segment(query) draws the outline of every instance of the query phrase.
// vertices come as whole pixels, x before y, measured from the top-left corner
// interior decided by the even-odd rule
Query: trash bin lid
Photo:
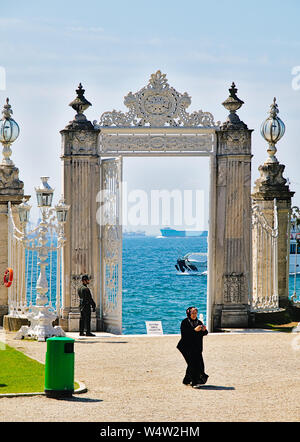
[[[48,338],[47,341],[52,341],[69,342],[75,342],[75,339],[67,337],[50,337],[52,338]]]

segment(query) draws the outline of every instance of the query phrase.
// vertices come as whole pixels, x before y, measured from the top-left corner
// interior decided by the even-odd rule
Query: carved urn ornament
[[[3,117],[0,121],[0,141],[3,145],[3,149],[2,154],[3,154],[2,165],[13,165],[13,161],[10,158],[12,152],[10,147],[13,142],[18,138],[20,130],[18,125],[15,120],[11,118],[13,112],[9,103],[9,98],[7,98],[6,103],[3,108],[2,113]]]
[[[275,144],[281,139],[285,132],[285,125],[282,120],[278,116],[279,110],[276,102],[276,98],[274,98],[272,103],[270,107],[270,114],[268,118],[262,123],[261,128],[261,134],[266,141],[268,142],[269,146],[267,151],[269,155],[268,160],[267,158],[266,163],[279,163],[275,155],[277,151]]]
[[[80,82],[78,88],[76,89],[77,97],[69,104],[76,112],[74,119],[66,128],[71,129],[81,129],[79,130],[88,129],[94,129],[94,128],[91,122],[87,120],[86,116],[84,115],[84,111],[93,105],[84,97],[85,90]]]
[[[244,103],[243,101],[238,98],[236,94],[238,90],[234,82],[232,82],[232,84],[229,90],[229,96],[222,104],[230,113],[227,118],[227,121],[223,124],[222,128],[227,129],[234,129],[247,128],[247,126],[241,121],[239,117],[236,113],[237,110],[241,108]]]

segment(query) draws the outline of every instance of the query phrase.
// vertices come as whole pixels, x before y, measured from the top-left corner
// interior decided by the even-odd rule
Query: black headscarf
[[[191,310],[197,308],[193,306],[192,306],[190,307],[186,310],[186,314],[189,322],[193,328],[197,327],[197,325],[202,325],[201,321],[197,318],[194,320],[191,319]]]

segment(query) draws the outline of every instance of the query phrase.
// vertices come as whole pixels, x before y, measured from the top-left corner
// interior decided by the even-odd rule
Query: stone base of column
[[[221,316],[221,328],[249,328],[250,318],[248,306],[240,305],[224,305],[222,309]]]
[[[79,332],[79,328],[80,314],[79,312],[70,312],[67,319],[67,331],[74,332]],[[96,312],[92,312],[91,315],[91,331],[96,331],[97,329],[97,323]]]
[[[59,325],[66,333],[68,330],[68,319],[66,318],[59,318],[58,326]]]
[[[290,300],[288,296],[279,296],[279,307],[285,309],[287,309],[288,308],[290,304]]]
[[[5,315],[3,318],[3,328],[7,331],[17,331],[23,326],[29,325],[29,321],[25,316],[21,317],[16,317],[8,315]]]
[[[6,305],[0,305],[0,326],[3,326],[3,322],[4,316],[8,314],[8,306]]]
[[[105,317],[103,322],[104,324],[104,330],[105,332],[114,334],[121,335],[122,333],[122,324],[119,318],[115,318],[115,320],[112,320],[110,317],[109,323],[106,323],[105,319]]]
[[[97,316],[96,321],[97,319],[97,331],[102,331],[106,330],[104,328],[104,322],[102,318],[101,320],[101,318]]]

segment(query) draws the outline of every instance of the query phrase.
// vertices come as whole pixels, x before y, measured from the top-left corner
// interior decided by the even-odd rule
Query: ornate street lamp
[[[18,207],[18,213],[21,226],[25,229],[25,227],[29,221],[30,210],[32,206],[31,206],[27,203],[25,198],[23,198],[22,202]]]
[[[18,125],[15,120],[11,118],[13,112],[9,103],[9,98],[7,98],[2,113],[3,117],[0,121],[0,141],[3,145],[3,149],[2,153],[3,155],[2,164],[11,166],[14,165],[12,160],[10,158],[12,152],[10,147],[13,142],[18,138],[20,130]]]
[[[47,177],[43,176],[42,178],[41,176],[41,183],[39,187],[35,188],[37,199],[37,204],[42,210],[46,208],[50,208],[52,204],[54,189],[52,189],[48,183],[48,181],[49,177]]]
[[[40,268],[39,276],[36,285],[37,294],[36,299],[36,305],[32,307],[32,311],[26,314],[30,322],[30,326],[22,326],[18,333],[17,338],[28,336],[36,338],[41,342],[52,336],[64,336],[65,334],[61,327],[52,325],[57,316],[46,304],[48,304],[48,283],[46,275],[47,260],[49,251],[58,250],[65,244],[64,231],[64,226],[69,208],[61,199],[58,205],[52,208],[53,190],[48,183],[49,177],[41,177],[41,183],[39,187],[35,188],[38,206],[41,210],[42,214],[42,219],[37,228],[33,229],[32,231],[26,232],[26,226],[29,220],[30,206],[24,201],[19,205],[18,209],[19,219],[23,229],[24,234],[23,239],[24,246],[29,250],[38,252],[38,264]],[[47,236],[50,229],[53,229],[58,235],[56,247],[47,245]]]
[[[285,125],[282,120],[278,116],[279,110],[276,101],[274,97],[273,102],[270,106],[270,110],[269,117],[262,123],[260,131],[264,139],[268,142],[269,146],[267,151],[269,155],[268,160],[267,158],[266,163],[278,163],[277,157],[276,159],[275,155],[277,151],[275,146],[277,142],[281,139],[285,132]]]
[[[69,210],[70,206],[65,204],[63,197],[62,196],[58,204],[58,205],[55,206],[56,216],[59,223],[63,224],[66,222],[68,210]]]

